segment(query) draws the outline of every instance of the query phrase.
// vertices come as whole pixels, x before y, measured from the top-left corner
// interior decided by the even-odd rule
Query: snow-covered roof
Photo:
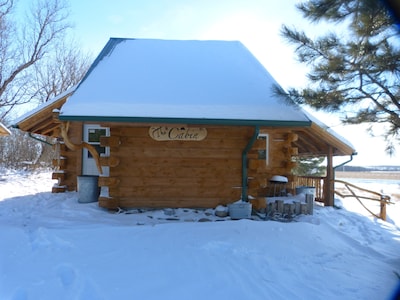
[[[92,66],[74,93],[63,106],[60,113],[60,120],[89,120],[138,121],[190,121],[201,123],[212,122],[250,124],[288,124],[308,126],[311,122],[301,109],[275,93],[273,87],[279,85],[261,64],[240,42],[234,41],[158,40],[148,39],[123,39],[111,38]]]
[[[304,111],[304,112],[311,121],[320,128],[325,131],[333,138],[339,141],[348,146],[348,147],[353,149],[351,153],[355,154],[357,153],[353,144],[335,131],[324,123],[311,114],[305,110]]]
[[[48,101],[41,104],[32,110],[22,115],[13,121],[13,126],[16,126],[17,124],[21,123],[30,118],[41,112],[47,108],[52,106],[59,101],[68,96],[74,92],[77,86],[78,85],[75,85],[62,93],[56,96]]]
[[[130,122],[186,124],[284,126],[293,126],[295,133],[299,134],[299,139],[295,143],[300,155],[324,155],[328,144],[334,149],[333,155],[349,155],[355,153],[354,147],[328,127],[289,100],[277,95],[274,90],[279,86],[268,72],[240,42],[230,41],[189,41],[118,39],[112,37],[96,59],[80,84],[15,120],[13,126],[25,131],[46,135],[56,135],[59,121]],[[59,120],[54,119],[53,112],[60,109]]]

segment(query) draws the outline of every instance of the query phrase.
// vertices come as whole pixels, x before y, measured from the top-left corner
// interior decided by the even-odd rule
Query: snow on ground
[[[389,223],[367,216],[364,212],[347,209],[344,200],[342,209],[316,207],[313,216],[301,216],[294,222],[286,223],[273,221],[233,220],[215,217],[212,210],[201,211],[180,209],[170,216],[163,211],[151,211],[126,214],[113,214],[99,208],[96,203],[77,203],[78,193],[50,194],[52,183],[50,172],[28,173],[2,173],[0,185],[0,299],[26,300],[33,299],[237,299],[390,299],[399,282],[400,270],[400,202],[388,207]]]

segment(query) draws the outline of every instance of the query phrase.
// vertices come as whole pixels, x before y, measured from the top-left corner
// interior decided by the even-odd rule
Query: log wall
[[[99,185],[106,188],[109,192],[98,197],[100,206],[111,209],[119,207],[215,207],[221,204],[227,204],[241,199],[242,187],[242,153],[254,133],[254,127],[201,126],[207,129],[206,139],[199,141],[156,141],[149,136],[150,124],[139,126],[131,124],[102,123],[101,126],[110,128],[110,137],[101,137],[101,145],[110,148],[110,157],[100,157],[101,165],[109,167],[110,173],[108,177],[100,176]],[[291,159],[297,149],[292,146],[297,136],[286,129],[262,128],[260,133],[269,135],[268,163],[259,157],[259,150],[265,149],[265,140],[257,139],[248,154],[248,195],[254,197],[268,196],[269,180],[273,175],[282,175],[288,177],[290,183],[294,178],[290,175],[294,164]],[[76,177],[81,175],[82,151],[72,151],[60,144],[60,159],[55,161],[58,169],[52,176],[59,181],[53,188],[53,192],[70,191],[76,190]],[[82,122],[75,122],[70,125],[68,134],[72,142],[78,144],[82,142]]]
[[[265,141],[261,139],[257,140],[249,153],[248,172],[249,179],[248,186],[248,194],[254,198],[259,197],[274,196],[271,194],[273,188],[269,182],[273,175],[279,175],[287,177],[289,182],[286,186],[289,192],[294,192],[289,190],[294,179],[291,171],[296,165],[296,163],[292,161],[292,157],[297,154],[297,149],[292,143],[297,140],[297,135],[286,129],[280,129],[266,128],[261,129],[260,133],[268,134],[269,144],[268,154],[269,158],[267,163],[265,159],[260,159],[257,151],[265,148]]]
[[[241,159],[242,151],[252,135],[254,129],[250,127],[207,127],[207,137],[201,141],[155,141],[149,135],[149,126],[144,127],[110,127],[110,138],[102,138],[100,143],[104,146],[110,146],[110,159],[102,159],[102,164],[108,164],[110,168],[110,178],[100,180],[100,184],[109,186],[109,198],[100,198],[100,206],[111,208],[116,205],[120,207],[214,207],[220,204],[225,204],[241,199]]]

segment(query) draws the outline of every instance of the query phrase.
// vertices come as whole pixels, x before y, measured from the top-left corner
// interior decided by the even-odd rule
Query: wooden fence
[[[347,182],[340,180],[335,180],[335,189],[335,193],[344,199],[347,198],[355,198],[368,212],[374,216],[383,220],[386,220],[386,204],[392,204],[390,196],[380,193],[359,187]],[[379,214],[372,212],[365,204],[362,200],[376,201],[380,202],[380,210]],[[343,189],[337,189],[336,184],[343,185]]]
[[[335,184],[335,189],[334,193],[344,199],[349,198],[354,198],[370,213],[374,216],[383,220],[386,220],[386,204],[392,204],[390,196],[377,192],[369,190],[362,188],[350,183],[340,180],[334,180]],[[291,187],[294,191],[296,186],[300,186],[315,187],[316,191],[315,197],[315,201],[325,203],[324,194],[324,185],[326,178],[324,177],[305,176],[301,176],[296,178]],[[365,204],[362,200],[375,201],[380,202],[380,211],[378,214],[371,211]]]
[[[324,185],[325,177],[309,176],[301,176],[297,177],[296,177],[295,181],[292,184],[291,188],[293,191],[297,187],[303,186],[306,187],[314,187],[315,189],[315,199],[316,201],[325,203],[324,200]]]

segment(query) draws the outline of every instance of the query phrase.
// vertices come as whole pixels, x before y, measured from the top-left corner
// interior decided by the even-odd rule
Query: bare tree
[[[83,52],[76,42],[69,40],[60,43],[55,51],[45,60],[35,65],[35,79],[32,93],[36,93],[41,102],[46,102],[61,93],[78,84],[86,73],[91,63],[91,56],[87,53]],[[42,147],[37,147],[38,153],[36,164],[37,163],[48,166],[50,165],[51,159],[55,157],[54,148],[47,146],[55,141],[50,137],[42,138],[45,142],[40,145]]]
[[[60,43],[57,48],[47,60],[43,61],[35,66],[35,75],[36,77],[34,81],[35,85],[33,89],[32,93],[36,92],[41,102],[46,102],[52,98],[78,84],[86,73],[90,65],[92,58],[89,53],[84,53],[75,41],[67,40],[67,41]]]
[[[76,42],[70,39],[66,39],[66,35],[69,25],[67,21],[68,11],[62,0],[35,0],[25,18],[17,17],[18,9],[16,0],[0,0],[0,119],[6,123],[10,117],[9,112],[18,105],[34,101],[38,103],[47,101],[79,83],[85,74],[91,61],[91,55],[84,53]],[[54,142],[52,138],[46,137],[33,136],[18,130],[12,130],[13,134],[8,137],[0,138],[0,165],[7,168],[36,167],[51,167],[51,161],[54,157],[54,149],[50,145]]]
[[[68,12],[63,0],[41,0],[33,1],[33,5],[23,18],[17,14],[17,1],[13,0],[0,0],[0,110],[2,111],[1,120],[17,105],[24,104],[29,102],[40,94],[35,83],[35,66],[47,57],[50,53],[54,51],[59,43],[64,39],[66,31],[70,26],[67,21]]]

